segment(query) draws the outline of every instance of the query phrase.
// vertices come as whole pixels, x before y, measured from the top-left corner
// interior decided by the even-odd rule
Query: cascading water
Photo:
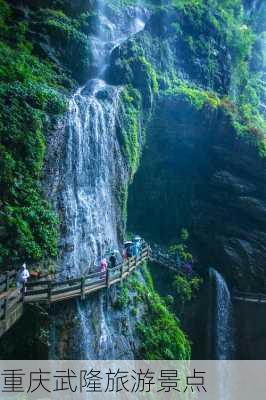
[[[214,284],[215,295],[215,299],[214,316],[213,330],[214,354],[215,359],[220,360],[227,360],[232,359],[234,346],[233,341],[232,307],[231,297],[230,292],[226,283],[224,279],[220,273],[214,269],[210,269],[210,276],[212,284]]]
[[[62,168],[62,186],[60,198],[57,202],[57,207],[60,212],[63,223],[60,247],[61,251],[59,266],[61,278],[78,276],[94,267],[109,248],[117,248],[119,243],[117,228],[120,216],[114,205],[116,201],[115,193],[122,181],[127,181],[125,163],[116,134],[117,113],[119,106],[119,97],[122,87],[108,85],[104,79],[104,74],[108,64],[111,51],[129,36],[143,29],[147,15],[146,11],[139,7],[128,7],[123,12],[124,20],[112,22],[110,15],[105,15],[105,10],[102,4],[97,11],[101,22],[97,35],[91,38],[95,77],[89,80],[86,85],[78,89],[70,100],[67,127],[67,139],[64,164]],[[99,294],[94,304],[91,299],[83,304],[77,304],[77,313],[79,317],[79,337],[80,349],[76,357],[85,359],[108,358],[115,358],[114,347],[111,331],[108,326],[108,319],[104,308],[103,295]],[[93,322],[93,314],[97,313],[98,325]],[[54,347],[52,357],[58,357]]]

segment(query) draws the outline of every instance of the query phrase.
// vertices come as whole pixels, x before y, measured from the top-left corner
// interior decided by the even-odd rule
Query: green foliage
[[[141,97],[138,91],[129,85],[122,91],[121,96],[121,104],[123,120],[122,123],[122,133],[121,142],[124,153],[127,158],[129,162],[131,179],[132,179],[138,167],[139,163],[141,146],[140,145],[141,136],[140,129],[140,121],[141,101]]]
[[[178,243],[178,244],[171,245],[169,248],[169,252],[172,254],[178,254],[178,257],[179,255],[181,261],[186,262],[188,262],[193,261],[193,257],[191,253],[188,251],[188,247],[187,245]]]
[[[143,56],[139,56],[137,59],[137,62],[139,66],[140,70],[144,76],[146,75],[151,83],[151,87],[154,94],[158,94],[159,88],[157,77],[157,74],[151,63]]]
[[[137,316],[138,311],[137,308],[138,307],[133,307],[132,306],[131,311],[132,316]]]
[[[167,82],[167,89],[163,92],[168,95],[181,95],[199,110],[205,105],[209,105],[214,109],[221,107],[231,116],[233,125],[237,133],[242,136],[244,135],[255,143],[261,155],[265,156],[266,130],[265,118],[260,109],[260,105],[264,92],[261,75],[250,69],[250,58],[256,56],[257,61],[261,57],[260,61],[263,67],[262,53],[259,57],[260,51],[255,46],[256,35],[252,31],[251,24],[245,15],[242,0],[197,0],[193,1],[181,0],[172,0],[172,4],[179,12],[182,17],[171,23],[173,31],[186,50],[186,59],[192,59],[190,74],[193,78],[199,71],[198,67],[194,68],[193,59],[201,60],[201,82],[221,93],[229,95],[230,101],[236,105],[233,112],[228,100],[221,99],[221,96],[216,94],[209,90],[203,89],[189,83],[181,81],[175,78]],[[225,76],[232,79],[227,84],[227,92],[223,92],[221,85]],[[221,47],[227,50],[221,55]],[[226,62],[230,53],[230,64]],[[219,70],[222,64],[223,69]],[[225,106],[229,105],[228,110]]]
[[[262,157],[266,157],[266,123],[265,119],[261,114],[258,108],[252,102],[252,97],[256,101],[258,91],[252,93],[253,89],[248,82],[246,88],[247,92],[251,90],[248,95],[244,92],[239,98],[238,104],[233,103],[229,98],[222,99],[221,104],[222,108],[227,115],[231,117],[232,124],[237,134],[250,140],[257,147],[259,155]],[[250,101],[248,100],[250,97]]]
[[[170,246],[169,245],[169,250],[170,254],[178,254],[179,257],[182,262],[191,262],[193,261],[193,257],[191,253],[190,253],[188,249],[188,245],[183,242],[187,242],[189,238],[189,234],[188,230],[183,228],[180,233],[178,242]]]
[[[220,104],[220,100],[218,96],[213,92],[202,89],[192,85],[187,82],[177,79],[179,80],[172,81],[172,86],[163,92],[163,95],[170,96],[168,95],[176,96],[180,96],[187,100],[191,104],[199,110],[203,108],[203,107],[207,105],[214,109],[216,109]]]
[[[45,140],[44,131],[48,126],[48,116],[56,115],[65,112],[67,108],[66,99],[61,89],[61,82],[64,77],[56,72],[52,64],[42,60],[34,55],[31,43],[26,40],[27,27],[25,23],[16,23],[6,2],[0,1],[0,9],[5,11],[1,16],[0,24],[3,28],[0,35],[0,191],[1,195],[0,200],[0,267],[5,268],[9,265],[13,265],[25,259],[37,261],[45,258],[57,256],[57,218],[52,212],[48,204],[43,198],[39,183],[41,177],[45,150]],[[12,38],[12,42],[8,41]]]
[[[139,334],[141,338],[141,358],[157,360],[164,359],[190,359],[190,346],[186,336],[181,329],[178,321],[175,317],[168,309],[166,304],[154,290],[151,277],[148,271],[146,269],[145,274],[146,279],[148,278],[147,286],[146,287],[139,283],[138,284],[138,289],[141,293],[146,305],[147,309],[142,321],[137,324]]]
[[[123,286],[120,290],[120,292],[118,296],[114,305],[114,307],[120,310],[122,310],[126,308],[128,306],[130,298],[129,295],[129,291],[127,287],[125,286]]]
[[[90,38],[82,31],[85,17],[84,13],[80,18],[73,18],[68,16],[61,10],[56,10],[47,8],[45,9],[41,9],[37,14],[36,19],[41,31],[49,35],[52,43],[57,52],[57,56],[68,66],[71,68],[73,76],[78,80],[83,80],[87,78],[88,73],[89,63],[91,60]]]
[[[109,0],[108,2],[108,6],[112,7],[115,10],[120,10],[124,7],[129,6],[136,6],[136,3],[139,3],[135,0]],[[161,5],[161,0],[142,0],[142,5],[145,6],[149,7],[149,9],[152,9],[157,7]]]
[[[202,285],[202,279],[198,277],[194,277],[190,280],[189,278],[179,275],[177,277],[176,275],[173,285],[173,287],[175,291],[176,297],[176,302],[177,304],[181,302],[181,304],[184,304],[191,301],[196,295],[199,290],[201,285]]]

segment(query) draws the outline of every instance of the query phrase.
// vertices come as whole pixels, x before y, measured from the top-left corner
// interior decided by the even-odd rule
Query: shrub
[[[185,304],[187,302],[191,301],[198,291],[202,283],[202,279],[198,277],[194,277],[191,279],[189,279],[183,276],[179,275],[180,276],[176,276],[173,285],[174,290],[177,297],[176,302],[179,303]]]
[[[119,295],[116,300],[115,305],[114,305],[116,309],[122,310],[128,306],[130,298],[129,295],[129,291],[127,287],[123,286],[121,290],[120,291]]]
[[[164,302],[154,290],[151,277],[146,268],[145,274],[147,285],[146,287],[138,283],[138,290],[142,290],[142,293],[147,309],[142,321],[137,324],[137,329],[141,339],[140,356],[146,359],[160,360],[161,359],[190,359],[190,346],[187,337],[181,329],[178,321],[174,315],[169,310]]]

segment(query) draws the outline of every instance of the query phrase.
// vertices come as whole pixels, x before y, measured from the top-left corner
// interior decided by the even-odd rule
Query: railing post
[[[51,303],[52,297],[52,284],[51,280],[48,284],[48,302]]]
[[[24,281],[22,287],[21,292],[22,302],[24,302],[24,300],[26,292],[26,284]]]
[[[110,286],[110,270],[107,266],[106,273],[106,285],[108,289]]]
[[[120,277],[122,283],[123,280],[124,266],[124,261],[121,265],[121,274]]]
[[[85,277],[81,277],[81,299],[84,300],[85,298]]]
[[[9,283],[9,272],[7,272],[6,277],[6,289],[5,287],[6,293],[5,301],[4,312],[4,320],[8,319],[7,318],[8,304],[8,299]]]
[[[4,315],[4,320],[7,320],[8,314],[7,316],[8,308],[8,297],[7,294],[5,300]]]
[[[9,279],[9,272],[7,272],[6,277],[6,292],[8,292],[9,288],[9,282],[10,284]]]

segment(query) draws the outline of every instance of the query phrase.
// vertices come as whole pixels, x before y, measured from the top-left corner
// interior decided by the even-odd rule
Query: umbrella
[[[142,238],[139,236],[135,236],[133,240],[136,241],[140,241]]]

